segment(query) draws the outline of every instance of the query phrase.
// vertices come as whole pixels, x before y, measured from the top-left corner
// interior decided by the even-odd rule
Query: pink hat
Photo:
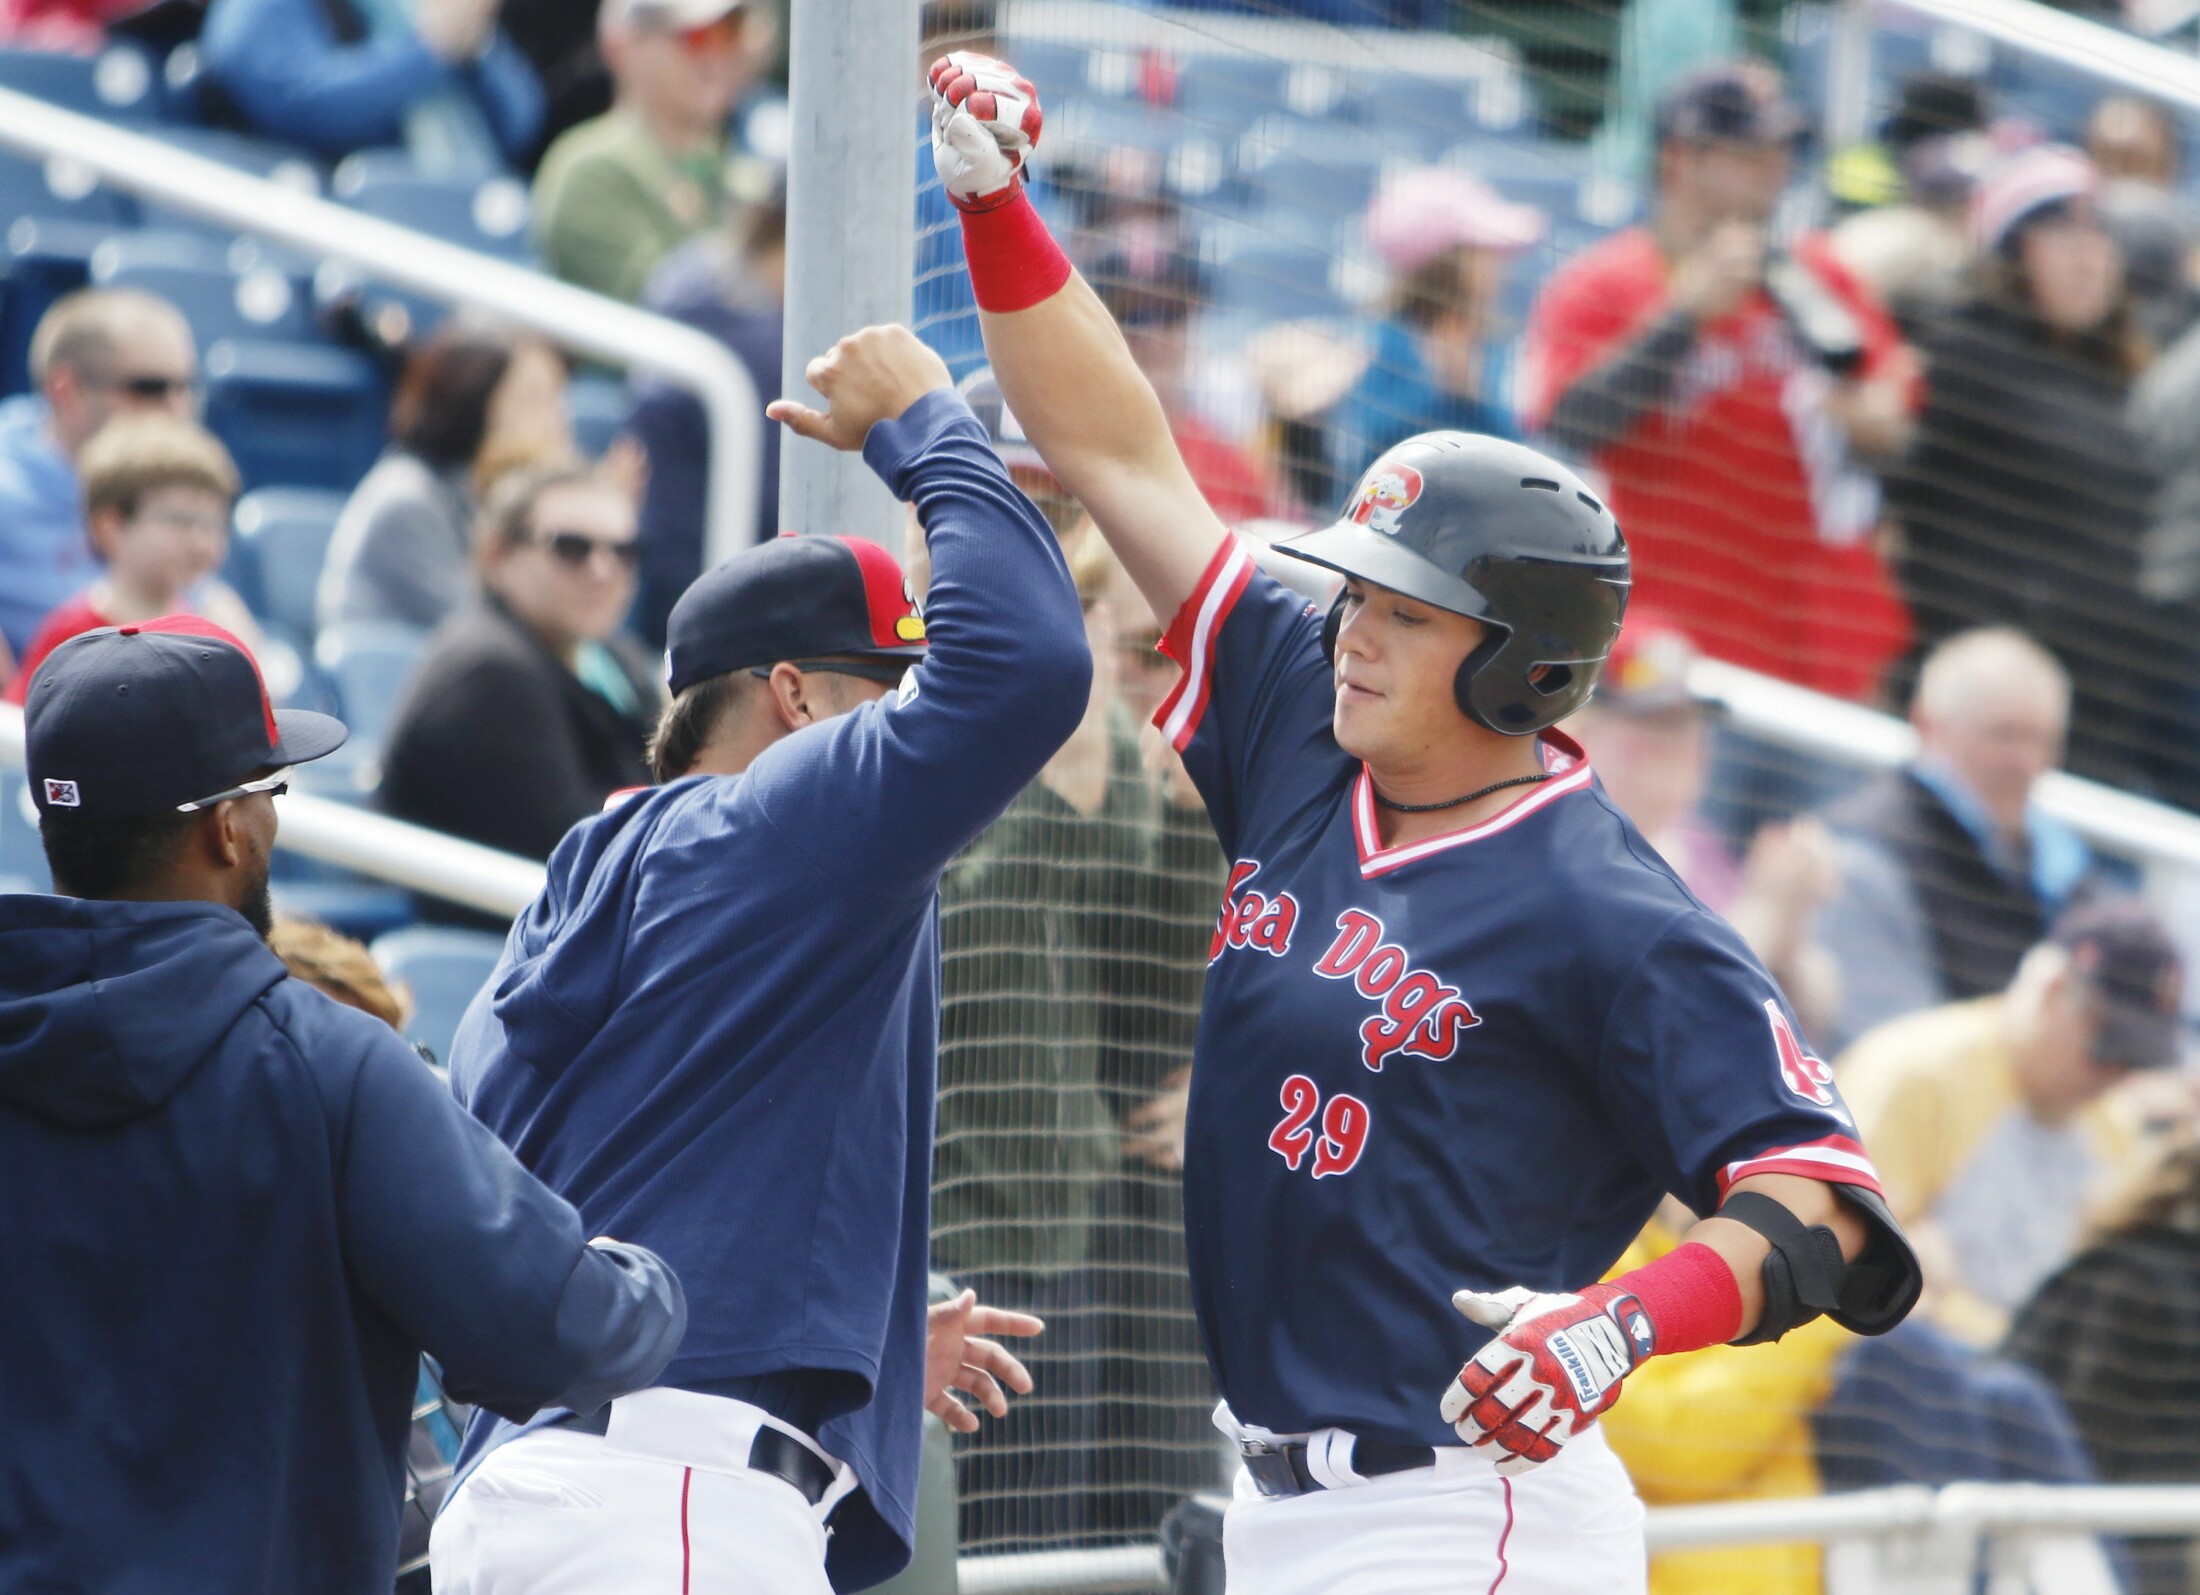
[[[2077,149],[2064,145],[2040,145],[2020,150],[1990,170],[1974,190],[1969,216],[1973,241],[1984,252],[1999,249],[2021,223],[2041,209],[2094,195],[2099,185],[2099,174],[2092,161]]]
[[[1505,201],[1491,186],[1469,173],[1443,167],[1425,167],[1406,171],[1384,183],[1364,221],[1368,243],[1396,273],[1409,273],[1451,248],[1465,246],[1512,254],[1537,243],[1548,229],[1548,219],[1537,207]]]

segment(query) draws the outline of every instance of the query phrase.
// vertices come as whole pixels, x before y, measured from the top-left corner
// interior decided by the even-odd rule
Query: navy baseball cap
[[[90,631],[63,642],[38,666],[25,705],[28,772],[34,800],[41,813],[70,813],[103,820],[170,812],[235,787],[259,768],[292,766],[323,757],[340,747],[349,733],[339,720],[313,711],[273,708],[255,660],[235,635],[198,617],[173,615],[137,624]]]
[[[1809,117],[1786,96],[1779,72],[1767,62],[1744,58],[1713,63],[1686,74],[1659,100],[1654,117],[1657,141],[1676,140],[1691,143],[1792,144],[1809,131]]]
[[[853,536],[788,534],[740,552],[696,580],[673,606],[667,625],[669,684],[674,694],[711,677],[780,663],[843,656],[907,665],[925,656],[925,625],[910,582],[896,558],[879,544]]]
[[[2182,964],[2178,950],[2159,918],[2141,901],[2125,896],[2090,899],[2068,910],[2054,926],[2050,939],[2069,953],[2073,967],[2099,997],[2102,1007],[2091,1051],[2099,1061],[2136,1069],[2164,1068],[2178,1062],[2182,990]]]

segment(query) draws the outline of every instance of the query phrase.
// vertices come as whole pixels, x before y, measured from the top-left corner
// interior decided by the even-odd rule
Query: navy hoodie
[[[396,1566],[403,1455],[422,1348],[441,1359],[453,1395],[522,1416],[545,1403],[591,1405],[652,1380],[675,1349],[685,1315],[676,1279],[647,1251],[588,1247],[577,1214],[525,1172],[386,1025],[293,979],[241,915],[208,903],[132,903],[0,895],[0,1277],[10,1282],[0,1313],[0,1590],[389,1595]]]
[[[454,1089],[592,1225],[656,1249],[680,1272],[692,1309],[688,1338],[661,1383],[690,1390],[787,1370],[834,1370],[844,1391],[816,1438],[855,1469],[863,1487],[834,1514],[827,1569],[841,1590],[878,1583],[908,1560],[919,1459],[938,1010],[937,885],[945,865],[1032,780],[1081,719],[1091,679],[1078,599],[1055,537],[1007,476],[963,401],[943,390],[871,430],[864,456],[901,498],[915,500],[930,546],[929,653],[900,692],[773,744],[742,776],[677,780],[575,827],[551,858],[547,888],[513,929],[499,969],[462,1024],[451,1057]],[[510,1432],[477,1418],[468,1459]]]

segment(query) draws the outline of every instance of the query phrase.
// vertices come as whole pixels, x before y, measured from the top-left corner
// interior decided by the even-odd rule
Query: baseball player
[[[658,735],[660,784],[575,827],[551,858],[547,888],[514,927],[501,963],[454,1040],[451,1075],[459,1096],[549,1184],[595,1222],[677,1261],[689,1291],[689,1336],[656,1386],[592,1412],[551,1413],[526,1426],[478,1418],[430,1548],[436,1589],[446,1595],[685,1590],[793,1595],[877,1584],[909,1560],[924,1404],[973,1423],[939,1387],[951,1381],[1005,1412],[997,1382],[1021,1383],[1013,1360],[968,1332],[1036,1329],[1029,1319],[981,1320],[967,1297],[943,1311],[927,1369],[927,1254],[938,1016],[937,884],[944,866],[1032,780],[1082,716],[1091,670],[1076,593],[1055,536],[1004,471],[940,361],[906,330],[886,326],[848,337],[808,369],[830,412],[779,401],[768,412],[802,434],[863,455],[922,521],[933,565],[928,614],[920,616],[898,563],[877,545],[819,535],[754,548],[697,581],[670,618],[671,704]]]
[[[1919,1276],[1826,1068],[1803,1047],[1787,1002],[1736,934],[1699,904],[1600,790],[1582,751],[1554,726],[1589,696],[1625,609],[1628,556],[1611,514],[1574,474],[1530,448],[1464,433],[1424,433],[1374,462],[1335,523],[1279,546],[1344,578],[1325,614],[1259,572],[1200,499],[1126,345],[1021,196],[1020,171],[1041,126],[1029,85],[996,61],[958,55],[934,65],[934,157],[957,203],[991,365],[1033,444],[1099,524],[1157,614],[1173,616],[1163,644],[1184,675],[1156,716],[1197,781],[1232,867],[1214,938],[1188,1111],[1185,1206],[1195,1301],[1224,1402],[1217,1417],[1245,1461],[1224,1530],[1231,1586],[1277,1592],[1614,1592],[1644,1588],[1641,1506],[1594,1422],[1645,1358],[1777,1335],[1824,1312],[1864,1334],[1891,1328],[1914,1301]],[[1667,1258],[1599,1284],[1667,1191],[1706,1216]]]

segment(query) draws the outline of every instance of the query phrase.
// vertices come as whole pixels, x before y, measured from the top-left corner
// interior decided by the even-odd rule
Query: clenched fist
[[[955,52],[935,62],[929,73],[933,102],[933,148],[936,167],[952,202],[966,210],[989,210],[1012,199],[1027,158],[1038,142],[1044,120],[1034,87],[1003,61],[970,52]]]
[[[897,418],[928,392],[953,385],[943,361],[905,327],[890,324],[867,327],[839,340],[828,353],[809,362],[804,373],[809,384],[829,401],[825,413],[783,398],[766,407],[768,418],[784,423],[799,435],[848,451],[861,451],[870,428],[879,421]]]

